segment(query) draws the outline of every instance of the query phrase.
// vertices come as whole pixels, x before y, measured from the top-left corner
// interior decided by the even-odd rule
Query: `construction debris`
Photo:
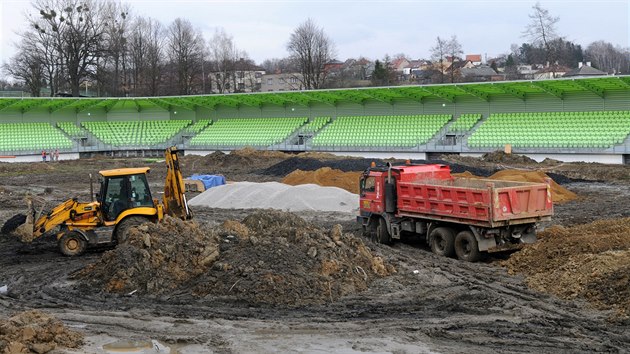
[[[125,293],[135,291],[142,293],[160,294],[177,288],[187,281],[205,272],[219,256],[219,238],[213,230],[202,230],[196,222],[187,222],[167,216],[159,224],[147,223],[132,229],[127,242],[118,246],[113,250],[106,252],[100,260],[75,274],[76,278],[85,280],[87,284],[103,288],[106,292]]]
[[[52,316],[37,310],[32,310],[19,313],[7,319],[0,319],[0,353],[6,354],[23,353],[47,353],[61,347],[70,348],[79,348],[83,343],[83,334],[67,329],[62,322]]]
[[[108,292],[126,293],[137,290],[136,294],[185,294],[196,297],[227,297],[254,304],[267,304],[300,305],[335,301],[343,296],[365,290],[374,279],[386,276],[395,271],[393,267],[370,251],[359,238],[342,230],[339,224],[329,230],[316,227],[292,213],[269,210],[254,212],[242,221],[228,220],[222,226],[201,229],[198,224],[168,218],[162,224],[145,224],[138,227],[131,233],[129,242],[107,253],[98,261],[74,275],[86,286],[97,286]]]
[[[594,221],[593,223],[566,228],[561,226],[554,226],[539,233],[540,242],[527,246],[519,252],[512,255],[504,264],[512,274],[519,273],[526,275],[528,286],[536,290],[553,294],[565,299],[584,298],[600,309],[613,309],[621,317],[630,317],[630,218]]]

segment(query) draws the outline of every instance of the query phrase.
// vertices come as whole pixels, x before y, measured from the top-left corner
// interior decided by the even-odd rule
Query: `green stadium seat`
[[[516,147],[543,148],[591,148],[606,149],[622,142],[630,133],[630,111],[598,111],[596,112],[554,112],[532,113],[504,113],[490,115],[486,121],[468,138],[469,147],[488,147],[497,148],[507,144],[511,144]]]

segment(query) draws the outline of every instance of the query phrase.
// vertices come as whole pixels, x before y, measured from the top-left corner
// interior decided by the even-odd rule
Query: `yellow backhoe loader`
[[[43,210],[35,211],[32,198],[27,200],[29,211],[24,222],[13,231],[23,242],[29,242],[45,234],[54,233],[57,237],[59,248],[64,255],[75,256],[82,254],[88,246],[121,243],[126,241],[130,227],[147,222],[158,222],[168,215],[186,220],[192,218],[192,214],[188,207],[176,147],[170,147],[165,152],[167,172],[162,203],[152,196],[147,179],[150,168],[146,167],[136,168],[125,168],[99,171],[100,177],[100,190],[94,199],[93,189],[91,184],[92,202],[78,202],[77,198],[69,199],[55,207],[46,214],[41,215]]]

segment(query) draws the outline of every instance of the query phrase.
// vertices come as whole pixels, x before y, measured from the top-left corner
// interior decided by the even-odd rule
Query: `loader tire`
[[[454,241],[455,237],[452,229],[447,227],[438,227],[431,232],[430,237],[430,246],[433,253],[442,256],[449,257],[453,256],[454,252]]]
[[[386,222],[384,218],[380,217],[378,220],[378,223],[376,229],[376,241],[379,243],[387,245],[391,245],[392,244],[392,240],[388,230]]]
[[[87,247],[87,242],[84,238],[79,232],[71,231],[66,233],[60,238],[58,242],[59,248],[62,254],[66,256],[78,256],[84,253]]]
[[[481,256],[481,254],[478,247],[478,243],[474,235],[469,231],[461,231],[456,235],[454,246],[457,257],[461,260],[469,262],[475,262],[479,260]]]
[[[25,214],[17,214],[7,220],[4,224],[0,230],[0,234],[4,234],[8,235],[12,232],[16,230],[19,226],[25,223],[27,218]]]
[[[129,238],[129,230],[133,227],[135,227],[145,223],[150,222],[150,220],[144,217],[136,216],[131,216],[122,220],[118,225],[115,232],[115,239],[118,244],[125,243]]]

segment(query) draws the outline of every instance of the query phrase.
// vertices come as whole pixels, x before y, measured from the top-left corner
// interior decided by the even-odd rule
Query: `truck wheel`
[[[115,232],[115,239],[119,245],[120,244],[125,243],[129,238],[129,232],[132,227],[135,227],[145,223],[149,222],[150,220],[144,217],[136,216],[131,216],[122,220],[118,225]]]
[[[477,262],[480,258],[481,254],[478,248],[478,243],[474,235],[469,231],[463,231],[458,233],[456,237],[454,246],[457,257],[461,260],[469,262]]]
[[[368,225],[367,230],[367,235],[371,242],[377,242],[378,222],[378,220],[371,218]]]
[[[388,231],[386,222],[384,218],[380,217],[378,220],[378,223],[376,231],[376,239],[378,243],[389,245],[392,244],[392,240]]]
[[[67,256],[78,256],[84,253],[87,247],[87,243],[81,234],[75,231],[65,233],[59,240],[58,243],[61,253]]]
[[[431,232],[430,237],[430,245],[432,252],[438,255],[447,257],[451,257],[454,253],[454,233],[452,229],[445,227],[438,227]]]

